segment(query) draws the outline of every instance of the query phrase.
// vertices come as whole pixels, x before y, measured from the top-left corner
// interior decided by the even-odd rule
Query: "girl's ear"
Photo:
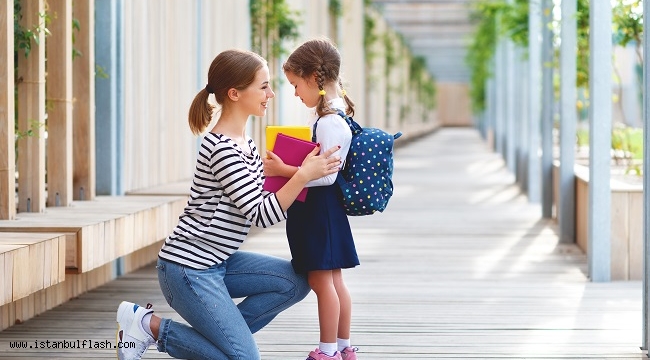
[[[237,89],[233,88],[232,88],[228,90],[227,94],[230,99],[230,100],[234,101],[238,101],[239,97],[239,95]]]

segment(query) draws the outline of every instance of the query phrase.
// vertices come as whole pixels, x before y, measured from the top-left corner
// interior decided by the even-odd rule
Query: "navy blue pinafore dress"
[[[305,202],[294,201],[287,211],[286,230],[292,258],[293,269],[298,273],[304,273],[314,270],[327,270],[345,268],[350,268],[360,265],[347,216],[340,201],[341,191],[338,185],[335,183],[328,186],[309,187]]]

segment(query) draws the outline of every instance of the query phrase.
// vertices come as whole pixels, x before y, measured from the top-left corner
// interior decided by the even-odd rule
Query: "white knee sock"
[[[350,339],[343,339],[337,338],[337,341],[338,351],[342,351],[346,348],[351,346],[351,344]]]
[[[329,356],[334,356],[337,350],[337,344],[335,343],[326,343],[320,342],[319,345],[319,350],[323,353]]]

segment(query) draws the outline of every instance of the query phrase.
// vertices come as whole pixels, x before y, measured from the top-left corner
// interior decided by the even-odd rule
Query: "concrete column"
[[[515,114],[515,121],[517,125],[516,136],[517,141],[516,154],[516,176],[518,184],[523,192],[527,192],[527,174],[529,150],[527,139],[529,123],[527,120],[529,99],[529,64],[527,55],[524,48],[519,47],[517,53],[517,79],[520,79],[516,82],[517,86],[516,93],[518,94],[517,103],[517,108]]]
[[[541,164],[539,154],[540,134],[541,100],[541,76],[542,68],[541,45],[542,21],[542,0],[531,0],[529,4],[529,89],[528,144],[528,161],[527,190],[529,202],[534,203],[539,203],[541,199]]]
[[[342,59],[341,69],[344,79],[347,83],[348,87],[346,91],[350,93],[355,104],[355,108],[359,110],[365,109],[365,66],[364,31],[364,5],[362,1],[352,0],[345,0],[343,3],[343,10],[342,19],[339,23],[341,26],[339,40],[339,49]],[[364,114],[360,114],[362,118]]]
[[[97,64],[109,77],[99,77],[95,83],[96,103],[96,189],[97,195],[120,195],[122,191],[121,167],[123,158],[123,152],[122,148],[123,136],[122,132],[124,119],[122,94],[123,90],[122,62],[121,57],[123,53],[122,44],[123,31],[121,27],[123,2],[110,0],[95,0],[95,7],[95,57]]]
[[[644,200],[643,216],[644,222],[643,240],[644,263],[643,290],[642,292],[643,302],[642,321],[643,325],[642,344],[642,349],[647,350],[650,340],[649,327],[650,329],[649,308],[650,286],[650,216],[650,177],[650,113],[649,109],[650,103],[650,82],[647,76],[643,76],[643,103],[644,143],[643,184],[645,190],[643,194]],[[645,54],[643,65],[643,73],[647,75],[650,70],[650,41],[648,36],[643,36],[643,53]],[[650,1],[643,1],[643,13],[644,19],[650,19]],[[644,24],[644,34],[650,34],[650,26],[647,21]]]
[[[553,0],[544,0],[542,4],[542,65],[542,102],[541,125],[541,174],[542,196],[542,214],[544,218],[552,218],[552,205],[553,199],[552,192],[553,178],[552,180],[553,146],[553,136],[552,132],[554,119],[554,102],[553,67],[547,64],[552,64],[554,55],[553,40],[553,34],[548,25],[552,22],[553,4]]]
[[[505,41],[505,95],[505,132],[504,136],[505,140],[505,152],[504,156],[508,170],[512,173],[516,173],[515,149],[516,149],[515,128],[515,109],[518,97],[515,90],[515,77],[516,71],[515,46],[513,42],[509,39]]]
[[[610,281],[611,275],[611,194],[610,185],[611,171],[610,160],[612,120],[612,8],[610,3],[605,1],[590,1],[590,41],[589,86],[590,102],[589,117],[590,131],[589,180],[588,255],[589,273],[592,281],[597,282]]]
[[[3,47],[0,51],[0,64],[5,64],[0,66],[0,155],[0,209],[0,220],[14,220],[16,213],[15,192],[16,188],[15,165],[15,127],[14,72],[14,60],[13,53],[14,49],[13,28],[13,3],[6,1],[0,8],[0,43]]]
[[[560,115],[560,147],[559,192],[558,212],[557,216],[560,230],[560,241],[564,243],[575,243],[575,175],[574,168],[575,158],[577,115],[576,105],[577,97],[576,83],[577,65],[577,24],[576,20],[577,6],[577,0],[562,0],[560,64],[560,100],[561,104]]]
[[[498,40],[497,42],[495,54],[495,70],[494,74],[495,82],[495,121],[494,126],[495,134],[495,150],[504,157],[505,151],[504,138],[506,113],[505,108],[505,102],[504,98],[506,97],[505,90],[505,67],[504,63],[505,59],[505,47],[504,40]]]

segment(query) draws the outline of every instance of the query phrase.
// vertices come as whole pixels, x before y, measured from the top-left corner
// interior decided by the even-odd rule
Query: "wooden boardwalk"
[[[639,359],[647,357],[641,350],[641,282],[590,283],[586,277],[586,257],[575,245],[559,245],[555,223],[541,219],[540,206],[528,204],[498,155],[491,152],[473,129],[448,128],[397,149],[394,181],[397,190],[386,212],[368,217],[351,219],[362,266],[344,272],[354,301],[352,340],[360,349],[360,358],[366,360],[389,359]],[[122,299],[143,303],[152,302],[158,314],[178,318],[161,295],[152,265],[83,295],[24,323],[0,332],[0,359],[82,359],[114,357],[114,349],[33,349],[35,341],[84,340],[115,342],[115,309]],[[315,296],[311,294],[306,300],[286,311],[256,335],[264,359],[304,359],[308,351],[318,344],[318,332]],[[288,257],[283,225],[253,234],[244,248]],[[151,348],[144,359],[169,359]],[[12,341],[26,342],[27,349],[10,348]]]

